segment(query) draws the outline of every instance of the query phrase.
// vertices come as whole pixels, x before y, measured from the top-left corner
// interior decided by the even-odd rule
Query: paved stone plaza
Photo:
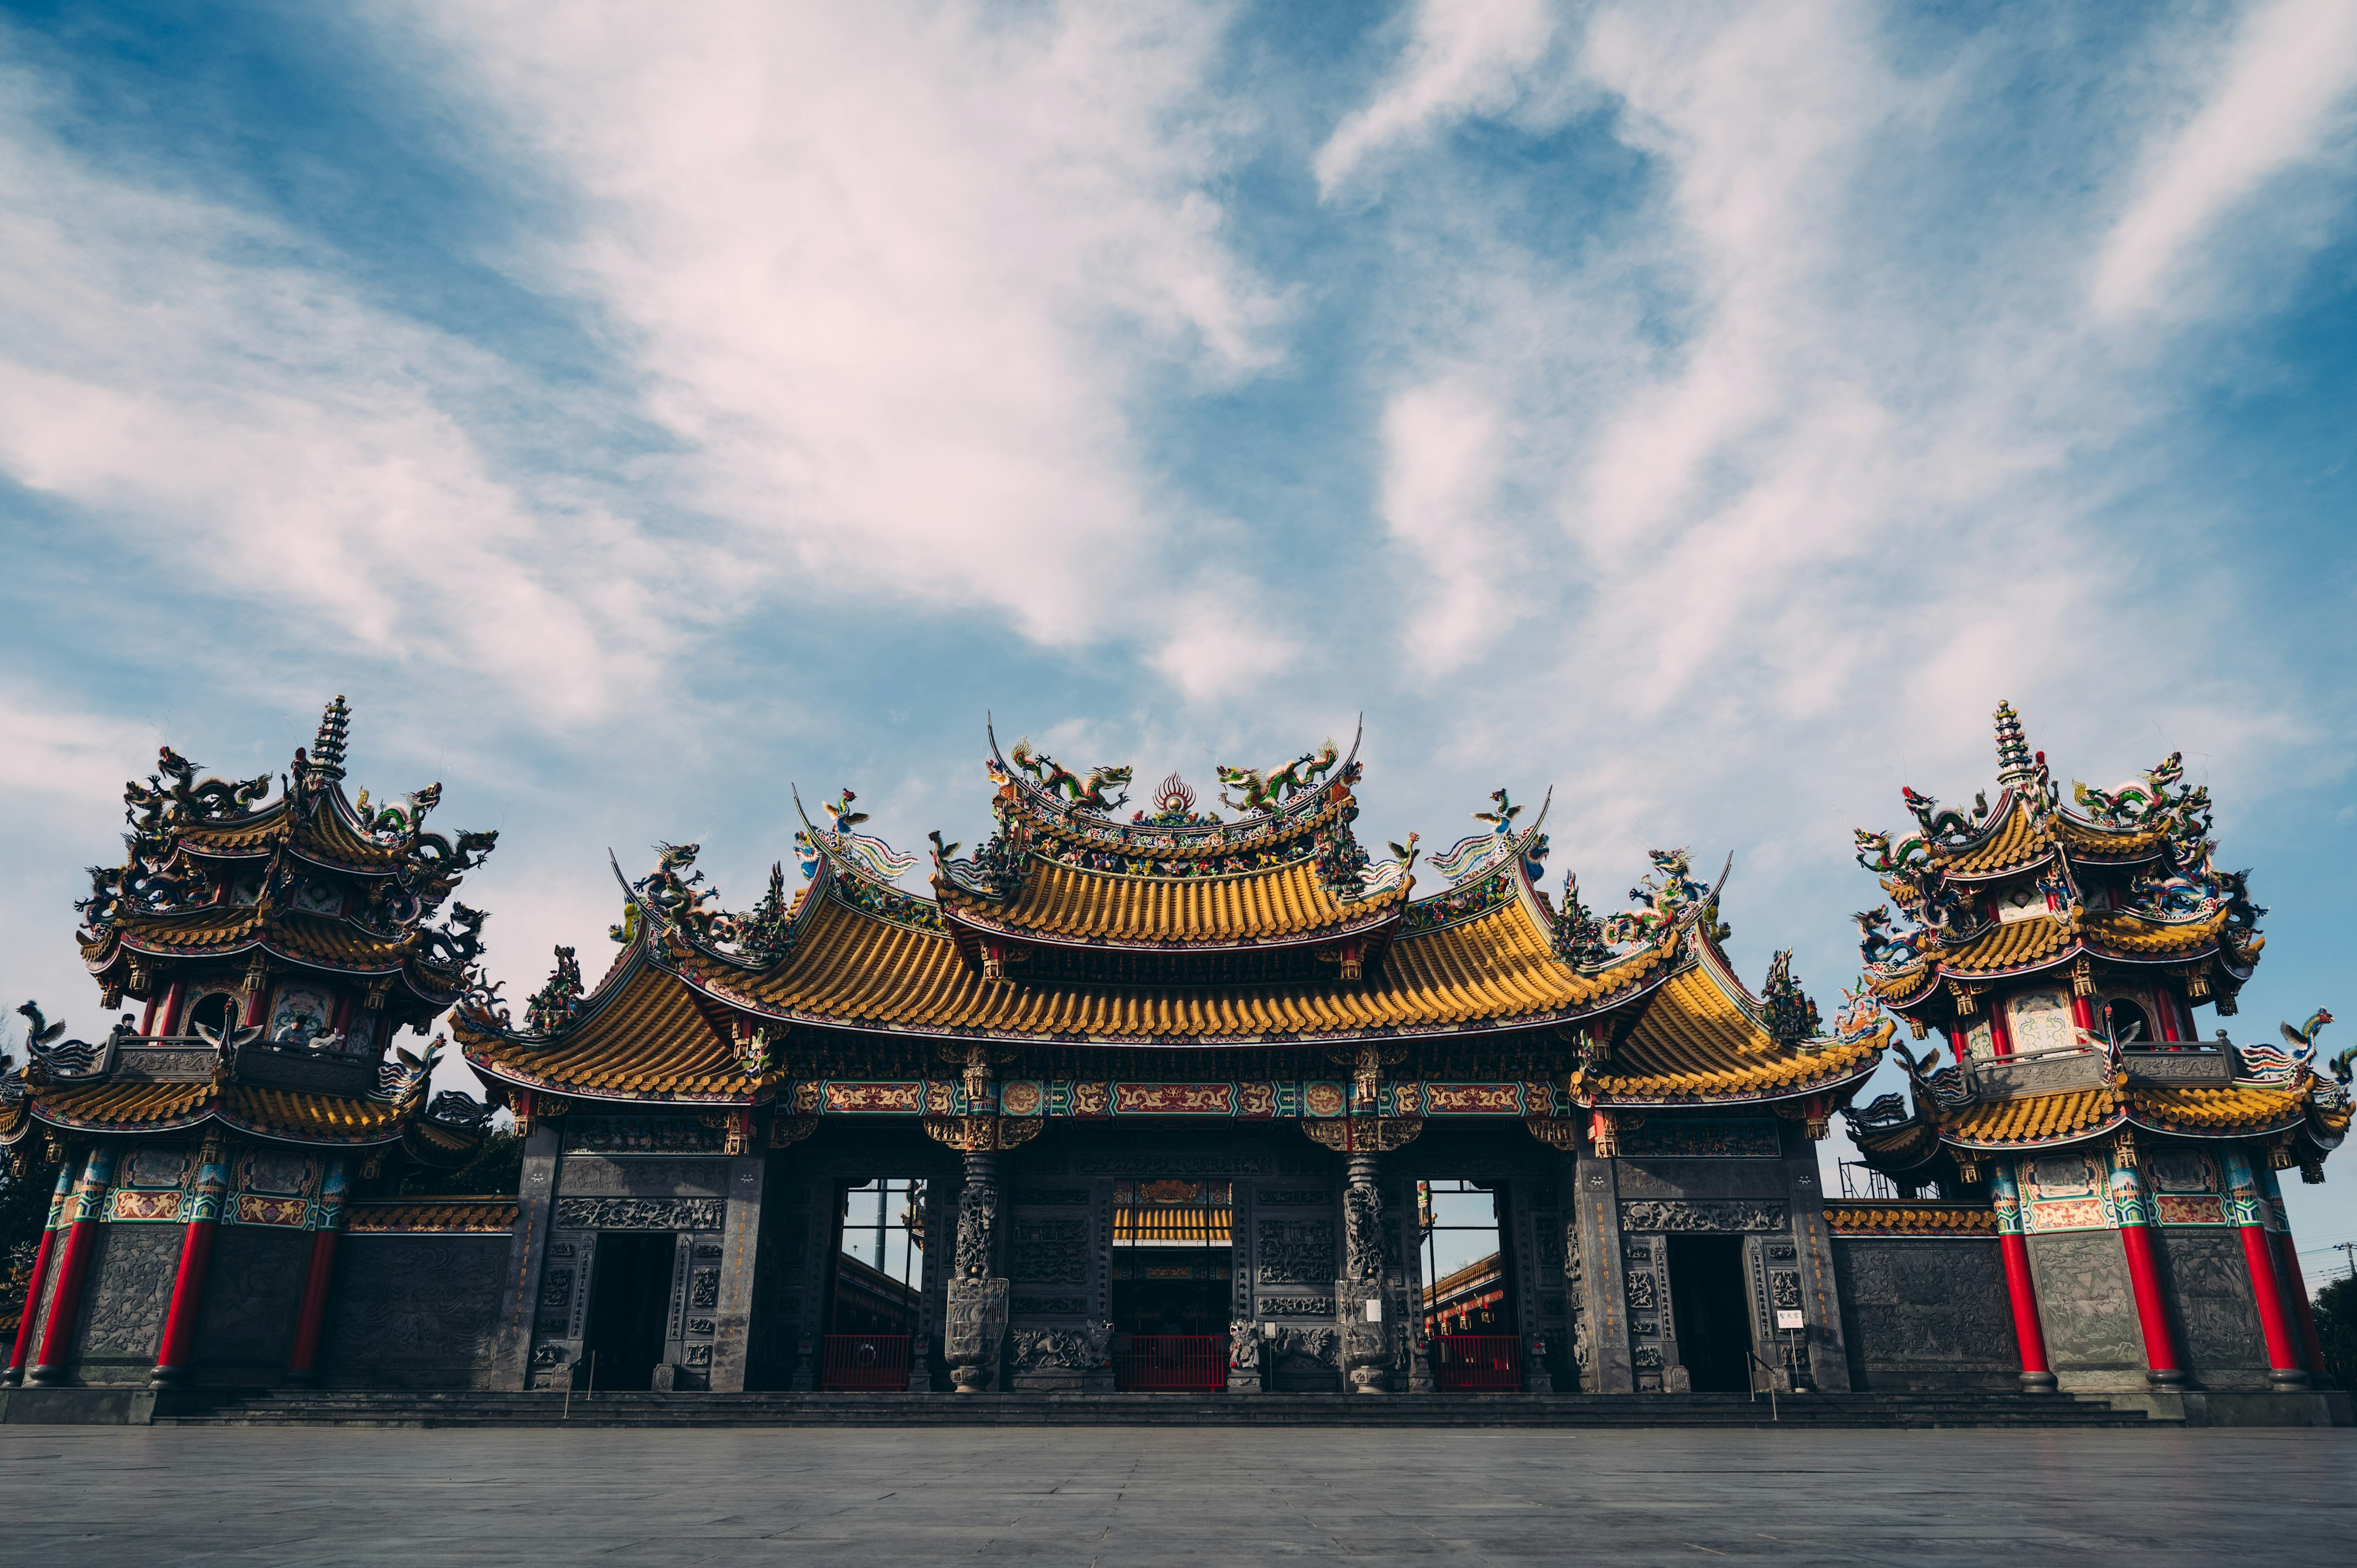
[[[0,1429],[0,1481],[20,1503],[11,1526],[16,1561],[43,1563],[583,1563],[609,1552],[638,1562],[1142,1563],[1330,1558],[1372,1562],[1813,1562],[2212,1563],[2284,1549],[2330,1557],[2357,1524],[2357,1434],[2336,1432],[1838,1432],[1835,1433],[1215,1431],[1203,1429],[581,1431]]]

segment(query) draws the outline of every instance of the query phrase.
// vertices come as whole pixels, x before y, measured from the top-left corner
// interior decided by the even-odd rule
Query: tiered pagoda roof
[[[1860,863],[1875,873],[1907,924],[1894,929],[1888,905],[1858,917],[1866,973],[1854,1003],[1878,1002],[1907,1020],[1916,1038],[1944,1029],[1955,1058],[1945,1069],[1899,1046],[1912,1100],[1888,1094],[1851,1117],[1853,1136],[1867,1164],[1911,1185],[1972,1183],[1987,1155],[2115,1140],[2124,1134],[2266,1140],[2279,1163],[2320,1180],[2320,1162],[2348,1133],[2350,1053],[2335,1063],[2337,1083],[2316,1071],[2314,1035],[2330,1015],[2282,1030],[2291,1049],[2201,1042],[2179,1009],[2206,1000],[2229,1015],[2265,944],[2243,875],[2218,869],[2207,789],[2184,784],[2179,756],[2110,790],[2076,784],[2066,806],[2041,752],[2031,753],[2010,703],[1995,713],[1999,772],[1996,801],[1982,794],[1969,816],[1902,789],[1921,830],[1893,842],[1889,834],[1857,832]],[[2079,1011],[2059,1038],[1992,1046],[1987,1019],[2025,993],[2050,1013],[2067,994]],[[2136,1026],[2126,1033],[2097,1014],[2096,1000],[2115,994],[2139,998]],[[2152,1005],[2154,1029],[2142,1027],[2143,1004]],[[1977,1028],[1986,1052],[1964,1047]]]
[[[84,961],[110,997],[150,998],[177,972],[191,963],[236,959],[282,965],[379,987],[395,1026],[434,1018],[461,995],[482,916],[457,903],[447,929],[430,923],[460,879],[495,843],[497,833],[460,832],[455,841],[421,824],[439,798],[439,785],[382,802],[349,799],[341,786],[349,710],[339,696],[328,707],[313,748],[299,747],[274,800],[268,774],[243,781],[195,780],[197,767],[167,746],[146,785],[126,784],[127,854],[120,868],[95,867],[80,940]]]
[[[401,1147],[427,1165],[457,1164],[481,1144],[490,1108],[457,1092],[427,1098],[436,1046],[421,1057],[387,1047],[392,1031],[427,1025],[467,991],[483,916],[454,902],[447,925],[432,923],[461,878],[493,846],[495,833],[459,832],[455,840],[422,829],[439,786],[372,805],[365,789],[353,800],[342,789],[349,710],[340,695],[327,707],[312,747],[296,749],[274,800],[271,778],[197,780],[198,768],[167,746],[147,783],[126,785],[126,854],[121,866],[93,868],[79,945],[110,1009],[127,996],[145,1001],[156,1029],[178,1010],[172,1033],[143,1034],[127,1013],[99,1042],[66,1039],[27,1003],[29,1059],[0,1079],[0,1144],[13,1144],[36,1133],[171,1133],[212,1124],[278,1143],[359,1149]],[[247,1018],[265,997],[299,989],[301,1002],[275,1029]],[[188,1003],[199,993],[236,1002],[213,1026],[190,1022]]]
[[[2029,752],[2018,716],[2008,703],[1997,709],[1998,793],[1993,804],[1984,792],[1969,815],[1908,789],[1901,793],[1919,823],[1913,833],[1857,832],[1859,862],[1876,874],[1892,902],[1858,917],[1867,983],[1878,999],[1913,1024],[1917,1037],[1974,1014],[1970,999],[1997,982],[2102,965],[2165,970],[2183,979],[2194,999],[2212,998],[2227,1014],[2264,946],[2242,874],[2221,871],[2215,864],[2207,789],[2183,785],[2181,757],[2173,755],[2140,779],[2105,791],[2077,784],[2070,806],[2049,775],[2044,752]]]
[[[1405,1083],[1470,1073],[1516,1078],[1516,1105],[1534,1115],[1587,1106],[1760,1101],[1846,1094],[1876,1065],[1887,1023],[1825,1036],[1795,988],[1762,1002],[1736,981],[1718,946],[1716,892],[1689,877],[1683,852],[1662,854],[1634,911],[1604,922],[1587,915],[1570,881],[1560,910],[1537,887],[1547,841],[1501,789],[1484,830],[1437,859],[1450,880],[1433,896],[1413,897],[1414,840],[1372,861],[1354,842],[1358,763],[1329,746],[1297,761],[1288,780],[1235,768],[1252,804],[1227,822],[1194,810],[1192,792],[1173,778],[1127,822],[1114,822],[1115,768],[1079,778],[1019,745],[1005,755],[989,758],[996,832],[971,857],[936,838],[931,898],[896,886],[918,860],[861,832],[849,790],[797,836],[806,885],[789,898],[780,868],[762,904],[742,917],[708,910],[690,846],[668,847],[655,874],[626,882],[620,954],[589,994],[562,970],[520,1026],[481,1009],[462,1010],[455,1031],[476,1069],[495,1085],[591,1100],[756,1103],[888,1060],[914,1078],[963,1053],[1018,1048],[1078,1078],[1200,1074],[1176,1052],[1215,1052],[1244,1077],[1378,1043]]]

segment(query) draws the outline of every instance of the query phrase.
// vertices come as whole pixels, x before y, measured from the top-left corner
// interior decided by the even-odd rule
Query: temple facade
[[[1546,818],[1496,790],[1473,833],[1421,863],[1415,837],[1373,854],[1356,839],[1358,752],[1328,743],[1275,768],[1220,768],[1216,810],[1175,774],[1134,805],[1125,767],[1074,772],[1020,741],[986,758],[992,835],[909,854],[866,832],[851,789],[824,804],[750,908],[728,912],[683,843],[618,884],[613,959],[593,984],[568,947],[541,990],[511,1008],[480,975],[480,914],[451,897],[492,835],[426,832],[437,789],[379,804],[342,789],[347,716],[339,698],[281,780],[203,781],[173,752],[130,802],[125,864],[94,875],[80,940],[107,1010],[135,1001],[101,1044],[66,1040],[31,1008],[30,1051],[0,1089],[0,1137],[20,1171],[55,1171],[51,1216],[21,1290],[9,1381],[59,1389],[282,1384],[427,1389],[1450,1395],[1822,1391],[2303,1391],[2323,1371],[2275,1179],[2286,1168],[2313,1178],[2347,1128],[2349,1056],[2319,1073],[2312,1020],[2280,1049],[2200,1041],[2195,1009],[2229,1013],[2262,945],[2242,878],[2215,870],[2205,796],[2162,770],[2066,805],[2001,708],[1997,799],[1965,815],[1909,793],[1921,832],[1859,838],[1892,903],[1861,918],[1866,974],[1828,1025],[1779,954],[1756,992],[1728,964],[1719,890],[1669,850],[1618,913],[1591,913],[1573,875],[1545,891]],[[435,1192],[481,1148],[499,1109],[522,1144],[511,1191]],[[1828,1196],[1818,1145],[1845,1113],[1880,1196]],[[426,1092],[441,1036],[414,1054],[393,1037],[443,1019],[486,1096]],[[1886,1056],[1902,1065],[1912,1093],[1852,1104]]]

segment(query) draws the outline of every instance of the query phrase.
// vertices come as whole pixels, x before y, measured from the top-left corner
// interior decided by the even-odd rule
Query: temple
[[[2198,1042],[2192,1009],[2229,1011],[2262,946],[2242,877],[2215,871],[2204,797],[2167,768],[2067,809],[2001,708],[1998,799],[1965,816],[1909,793],[1921,832],[1859,841],[1894,904],[1861,918],[1867,974],[1827,1026],[1780,951],[1756,992],[1728,964],[1716,881],[1668,849],[1618,913],[1591,913],[1573,875],[1545,891],[1546,814],[1494,790],[1471,833],[1420,863],[1416,836],[1372,854],[1357,840],[1359,749],[1325,743],[1274,768],[1220,767],[1215,806],[1174,773],[1132,806],[1129,767],[1081,770],[990,736],[988,838],[905,853],[866,832],[852,789],[823,803],[752,906],[731,913],[683,843],[618,884],[612,960],[593,985],[565,946],[544,986],[513,1007],[481,976],[481,914],[450,897],[492,836],[425,832],[437,789],[376,804],[341,789],[348,715],[339,698],[280,782],[204,780],[173,752],[130,803],[124,866],[94,873],[80,940],[107,1009],[140,1002],[95,1046],[32,1014],[29,1058],[0,1090],[0,1144],[56,1180],[6,1376],[25,1391],[254,1387],[955,1393],[1748,1394],[1755,1391],[2302,1391],[2322,1369],[2273,1173],[2319,1167],[2348,1126],[2349,1096],[2314,1069],[2316,1017],[2287,1050]],[[1844,1113],[1883,1197],[1824,1193],[1819,1144]],[[413,1055],[392,1037],[444,1018],[485,1097],[427,1092],[441,1038]],[[499,1191],[452,1191],[501,1110],[522,1164]],[[1913,1095],[1852,1103],[1886,1058],[1901,1064]],[[1947,1069],[1910,1048],[1936,1028],[1954,1050]]]

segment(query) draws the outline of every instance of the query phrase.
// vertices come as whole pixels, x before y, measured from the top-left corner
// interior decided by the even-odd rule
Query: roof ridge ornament
[[[2024,785],[2038,781],[2040,770],[2035,764],[2018,713],[2008,700],[2001,700],[1993,716],[1999,768],[1997,779],[2000,785]]]
[[[1052,799],[1061,793],[1071,810],[1104,815],[1128,800],[1126,791],[1108,800],[1104,789],[1128,785],[1135,770],[1130,765],[1099,765],[1083,779],[1043,753],[1035,751],[1027,737],[1019,739],[1007,752],[1007,760],[1029,777],[1035,789]]]
[[[1245,815],[1275,811],[1295,797],[1314,790],[1320,779],[1341,761],[1341,750],[1329,736],[1316,747],[1282,765],[1262,769],[1215,764],[1215,773],[1222,787],[1221,803]],[[1235,787],[1243,790],[1243,799],[1229,799],[1227,789]]]
[[[306,771],[314,777],[329,779],[340,779],[344,775],[350,710],[343,694],[338,694],[326,705],[313,743],[304,766]]]

